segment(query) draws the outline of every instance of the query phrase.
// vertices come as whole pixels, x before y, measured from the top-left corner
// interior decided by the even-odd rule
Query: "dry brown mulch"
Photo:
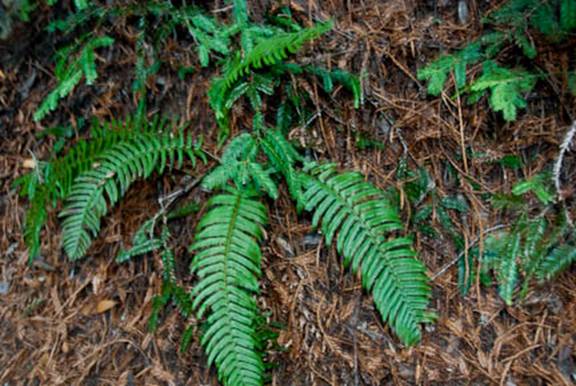
[[[159,256],[140,258],[121,266],[113,261],[121,242],[128,242],[134,229],[151,213],[159,196],[178,187],[180,176],[137,185],[107,219],[100,236],[85,260],[75,263],[66,261],[61,251],[57,218],[53,215],[43,236],[42,257],[29,267],[22,237],[22,220],[26,204],[10,186],[14,178],[26,172],[24,161],[34,156],[47,156],[51,142],[34,138],[44,127],[92,116],[105,118],[131,111],[134,102],[129,97],[132,45],[121,46],[125,64],[107,72],[103,62],[98,86],[78,88],[42,126],[32,121],[32,113],[53,83],[46,38],[34,29],[0,44],[0,330],[0,383],[8,385],[217,385],[215,371],[207,366],[197,339],[183,355],[177,350],[186,322],[173,310],[166,313],[156,333],[147,331],[152,296],[160,291]],[[278,203],[270,206],[271,225],[267,230],[260,308],[270,313],[270,319],[280,323],[278,345],[269,349],[269,359],[276,365],[270,372],[272,385],[445,385],[570,385],[575,370],[576,312],[576,286],[573,269],[545,287],[534,287],[524,304],[507,308],[494,289],[475,286],[467,297],[459,296],[455,267],[442,271],[457,255],[448,239],[417,238],[417,250],[434,278],[432,307],[439,315],[438,323],[425,327],[423,342],[414,348],[404,349],[380,320],[368,296],[362,292],[359,279],[345,272],[334,250],[321,244],[307,220],[299,217],[284,193]],[[366,106],[355,112],[349,95],[338,89],[330,96],[319,96],[315,85],[302,80],[302,89],[309,90],[321,113],[310,126],[293,131],[293,136],[313,144],[318,154],[369,175],[381,187],[397,184],[394,175],[400,157],[409,156],[411,167],[424,166],[431,172],[440,192],[463,195],[471,205],[472,214],[457,221],[467,242],[503,219],[493,218],[488,205],[478,197],[483,193],[505,191],[521,176],[498,168],[481,158],[463,159],[456,157],[463,145],[494,158],[538,149],[538,159],[522,172],[532,176],[554,158],[571,114],[576,117],[576,107],[555,108],[555,94],[546,88],[514,124],[505,125],[483,105],[461,106],[449,98],[427,98],[423,86],[415,77],[416,69],[434,58],[441,48],[457,48],[481,31],[479,16],[499,2],[470,1],[470,23],[461,26],[456,17],[457,1],[380,0],[350,1],[290,1],[293,11],[304,20],[330,17],[336,21],[335,31],[307,52],[319,64],[364,74]],[[175,113],[191,121],[217,154],[214,122],[204,94],[211,74],[199,72],[193,83],[180,82],[173,72],[165,71],[162,82],[151,85],[155,94],[149,98],[154,111]],[[173,225],[183,285],[190,286],[186,265],[190,258],[185,247],[192,241],[195,219],[190,218]],[[165,53],[167,63],[176,57],[188,65],[197,65],[194,53],[174,42]],[[386,145],[383,150],[359,150],[354,143],[359,131]],[[460,185],[445,175],[448,163],[460,174]],[[238,128],[250,121],[238,111],[236,123]],[[202,202],[205,193],[197,191],[191,197]]]

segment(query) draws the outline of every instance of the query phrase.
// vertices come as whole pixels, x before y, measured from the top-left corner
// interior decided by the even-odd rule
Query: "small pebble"
[[[275,239],[277,244],[283,251],[288,257],[294,257],[295,255],[294,251],[292,247],[287,240],[279,236]]]
[[[320,244],[322,237],[319,233],[311,233],[306,235],[305,235],[302,242],[303,246],[305,249],[318,246]]]
[[[464,25],[468,23],[469,19],[469,11],[467,3],[467,0],[460,0],[458,3],[458,19],[460,23],[460,24]]]

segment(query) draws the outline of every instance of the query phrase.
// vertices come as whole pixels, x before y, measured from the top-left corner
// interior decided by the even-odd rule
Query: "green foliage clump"
[[[576,233],[562,212],[554,214],[555,197],[550,191],[550,183],[544,174],[540,174],[518,183],[513,187],[511,195],[499,195],[494,197],[494,203],[497,208],[504,209],[512,212],[516,218],[507,228],[490,235],[486,238],[481,255],[478,248],[474,248],[472,254],[479,257],[481,269],[479,273],[481,281],[487,285],[491,284],[492,273],[498,287],[498,293],[507,305],[511,305],[516,301],[525,297],[533,280],[542,283],[552,278],[576,261]],[[537,198],[538,204],[547,208],[535,216],[530,214],[529,197],[532,193]],[[473,272],[471,279],[475,277]]]
[[[510,0],[483,19],[483,23],[493,30],[483,35],[460,50],[452,54],[445,54],[418,71],[418,79],[428,81],[427,89],[429,94],[439,96],[444,90],[447,82],[453,75],[455,94],[469,94],[471,103],[475,103],[489,91],[489,105],[495,112],[502,112],[505,121],[514,121],[517,116],[517,110],[527,107],[526,96],[534,87],[538,79],[547,76],[536,69],[528,70],[516,65],[512,68],[501,65],[501,54],[507,47],[516,46],[528,60],[532,60],[539,54],[534,42],[533,32],[537,31],[548,44],[555,44],[568,37],[576,28],[576,18],[570,16],[576,12],[576,0]],[[474,79],[468,79],[468,73],[472,66],[478,63],[482,64],[479,76]]]
[[[194,8],[153,1],[136,5],[103,7],[93,3],[76,2],[76,11],[64,20],[53,24],[53,30],[71,34],[84,23],[107,23],[118,17],[135,16],[140,32],[136,40],[136,74],[133,89],[140,96],[145,91],[147,78],[157,70],[157,60],[150,66],[144,50],[148,19],[167,21],[156,37],[160,40],[176,28],[184,28],[196,41],[200,66],[206,66],[213,62],[221,63],[220,77],[213,78],[208,96],[221,128],[221,140],[227,142],[217,165],[202,178],[202,187],[212,194],[199,220],[190,250],[193,255],[190,271],[196,282],[189,292],[180,284],[176,276],[176,261],[169,220],[195,213],[199,208],[193,203],[186,203],[178,209],[163,207],[134,233],[131,247],[120,250],[116,261],[127,262],[137,256],[149,253],[159,253],[162,264],[162,291],[153,299],[150,329],[157,327],[162,309],[172,302],[186,319],[194,314],[202,323],[200,342],[206,351],[209,364],[215,363],[220,381],[226,385],[262,385],[266,380],[264,354],[271,334],[266,318],[257,305],[262,255],[268,206],[280,198],[282,181],[298,209],[311,211],[313,227],[321,227],[329,244],[333,242],[352,272],[361,274],[364,288],[371,294],[382,317],[404,344],[413,345],[421,339],[420,324],[432,320],[427,309],[431,292],[424,266],[416,257],[411,238],[402,236],[403,228],[397,204],[358,173],[339,172],[334,165],[312,162],[304,158],[286,138],[285,132],[294,127],[294,116],[305,116],[305,96],[296,91],[291,79],[297,75],[310,75],[320,80],[325,91],[333,92],[335,82],[350,90],[358,108],[362,101],[362,92],[358,78],[342,70],[329,71],[315,65],[300,65],[286,61],[305,44],[332,29],[332,22],[320,22],[306,29],[293,21],[288,11],[271,16],[265,25],[251,22],[245,1],[235,0],[232,22],[224,24]],[[19,180],[20,190],[32,201],[25,232],[32,259],[40,251],[40,231],[46,220],[49,207],[61,202],[62,244],[66,254],[72,261],[87,256],[92,241],[100,231],[102,218],[126,193],[135,181],[194,165],[197,159],[206,161],[199,142],[184,128],[174,129],[163,120],[147,120],[140,100],[135,118],[113,125],[96,124],[90,139],[80,141],[64,155],[56,154],[49,162],[39,162],[33,172]],[[94,49],[102,45],[82,45],[96,38],[91,32],[74,44],[80,54],[58,63],[65,73],[78,73],[91,83],[96,77]],[[230,139],[228,115],[244,96],[253,112],[252,128],[238,128],[241,133]],[[68,94],[81,79],[63,76],[63,86],[56,99],[42,104],[37,119],[54,109],[59,98]],[[192,324],[183,334],[182,347],[186,346],[195,331]],[[276,112],[277,128],[270,127],[268,114]]]
[[[34,120],[38,121],[42,119],[51,111],[55,110],[59,100],[69,95],[84,77],[87,85],[92,85],[97,78],[95,58],[96,58],[95,50],[99,48],[108,47],[113,44],[114,39],[108,36],[99,36],[90,38],[80,46],[76,44],[59,50],[57,54],[57,61],[55,73],[58,83],[56,87],[49,93],[37,110],[34,115]]]

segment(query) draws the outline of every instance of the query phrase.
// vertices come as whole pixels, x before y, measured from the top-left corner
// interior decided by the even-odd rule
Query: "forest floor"
[[[163,313],[159,328],[153,334],[146,329],[153,295],[160,291],[161,279],[156,272],[159,256],[148,256],[120,266],[113,260],[120,246],[158,205],[158,197],[178,188],[181,177],[174,176],[138,184],[106,219],[100,236],[85,259],[72,263],[62,256],[57,213],[52,213],[42,239],[42,255],[31,267],[21,233],[26,202],[11,186],[15,178],[29,171],[26,164],[32,157],[45,158],[54,142],[37,134],[44,129],[80,119],[120,117],[135,108],[130,92],[134,53],[132,44],[119,45],[112,57],[100,59],[97,85],[79,87],[41,124],[33,121],[33,113],[54,83],[52,55],[57,43],[42,29],[50,15],[38,15],[34,22],[19,26],[11,39],[0,44],[0,385],[218,385],[214,370],[208,367],[197,338],[184,354],[177,350],[186,323],[175,310]],[[269,350],[271,385],[569,385],[575,371],[576,313],[576,283],[573,268],[543,287],[533,286],[524,302],[507,307],[494,288],[475,285],[464,298],[457,289],[456,249],[447,236],[432,238],[417,233],[416,248],[432,279],[433,295],[431,305],[440,317],[436,323],[425,327],[421,344],[405,349],[382,322],[356,276],[346,274],[335,251],[321,245],[308,220],[300,218],[283,193],[267,230],[260,305],[279,326],[278,344]],[[576,112],[576,105],[562,106],[552,87],[542,83],[516,122],[506,123],[483,103],[465,106],[447,97],[426,97],[425,86],[416,79],[416,71],[445,49],[460,47],[482,32],[481,15],[499,2],[470,0],[467,24],[458,21],[456,0],[397,0],[331,1],[304,0],[288,2],[301,19],[334,19],[335,30],[308,47],[305,56],[319,64],[363,74],[365,104],[355,111],[351,96],[343,91],[315,98],[319,115],[304,129],[319,156],[370,176],[378,186],[403,185],[394,178],[400,159],[407,159],[409,168],[425,167],[433,178],[439,196],[460,195],[470,204],[470,212],[453,220],[468,246],[484,231],[508,220],[493,215],[484,194],[509,191],[514,182],[539,172],[557,156],[559,145]],[[207,148],[218,154],[215,123],[205,93],[212,71],[199,68],[194,52],[175,40],[160,54],[167,63],[180,61],[199,70],[182,82],[173,71],[162,71],[150,82],[149,111],[183,116],[204,135]],[[182,284],[190,285],[186,267],[191,259],[186,249],[193,237],[196,218],[187,218],[173,225]],[[538,153],[519,169],[506,169],[491,160]],[[380,145],[363,148],[356,145],[359,133]],[[462,159],[460,149],[465,146],[484,156]],[[121,25],[115,32],[120,41],[131,41],[128,28],[122,36]],[[554,51],[542,60],[542,67],[555,65]],[[193,199],[205,200],[204,191],[191,192]],[[267,8],[269,1],[259,1],[255,9]]]

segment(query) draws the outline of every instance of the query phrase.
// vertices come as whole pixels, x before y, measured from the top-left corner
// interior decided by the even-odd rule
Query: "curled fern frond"
[[[246,190],[233,190],[213,197],[209,203],[209,210],[203,217],[198,226],[196,239],[191,248],[196,253],[191,266],[192,272],[198,275],[199,281],[192,291],[193,305],[201,319],[207,313],[206,328],[200,341],[208,354],[208,364],[215,363],[218,369],[219,379],[228,385],[262,385],[263,379],[264,365],[260,354],[257,350],[258,340],[256,335],[255,324],[258,313],[256,302],[253,295],[259,291],[258,278],[261,273],[260,265],[261,253],[258,243],[263,237],[262,228],[267,221],[267,213],[264,205],[254,199],[254,194]]]
[[[60,215],[63,219],[63,243],[65,251],[69,258],[73,260],[83,257],[91,243],[91,239],[97,234],[100,228],[100,219],[107,213],[108,205],[113,206],[135,180],[139,178],[147,178],[155,169],[161,174],[167,165],[181,167],[186,156],[194,162],[198,156],[203,156],[197,145],[193,143],[192,138],[181,133],[177,135],[166,133],[159,135],[145,134],[126,142],[117,143],[109,150],[96,159],[96,167],[83,173],[75,179],[72,189],[66,200],[65,206]]]
[[[338,252],[343,255],[345,266],[351,266],[353,272],[361,272],[363,287],[372,294],[377,308],[383,318],[405,344],[411,345],[417,343],[421,338],[420,323],[427,321],[427,307],[431,293],[424,265],[415,258],[411,239],[403,237],[391,238],[389,233],[403,229],[395,207],[385,198],[380,190],[364,180],[363,176],[358,173],[338,173],[334,165],[319,165],[313,165],[307,174],[302,174],[305,188],[304,197],[306,210],[313,211],[313,226],[321,225],[327,243],[331,243],[335,236]]]

